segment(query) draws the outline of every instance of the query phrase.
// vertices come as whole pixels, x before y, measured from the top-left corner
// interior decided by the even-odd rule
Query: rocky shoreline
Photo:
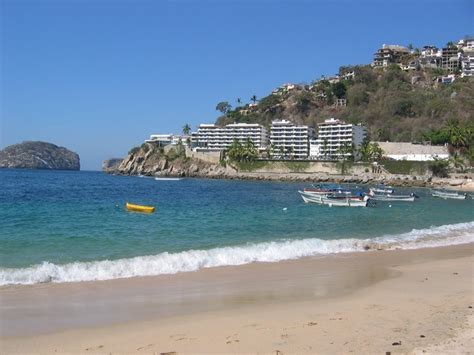
[[[180,157],[172,160],[149,152],[140,151],[134,155],[129,155],[120,162],[116,159],[104,161],[103,168],[104,173],[119,175],[141,175],[153,177],[180,177],[195,178],[241,180],[296,182],[306,182],[317,183],[322,182],[364,184],[389,184],[395,186],[445,188],[466,191],[474,191],[473,174],[460,175],[449,178],[439,178],[428,175],[404,175],[380,173],[376,174],[372,173],[350,174],[345,175],[320,172],[259,171],[249,171],[241,170],[229,164],[224,165],[206,162],[201,160]]]

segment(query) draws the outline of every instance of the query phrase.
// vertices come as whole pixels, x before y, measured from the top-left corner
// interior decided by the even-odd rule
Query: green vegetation
[[[376,161],[382,158],[382,157],[384,153],[383,149],[379,146],[379,144],[375,142],[371,143],[369,137],[367,136],[362,143],[362,144],[359,149],[360,159],[365,162],[369,162]]]
[[[140,147],[140,149],[144,151],[146,154],[150,149],[150,145],[146,143],[143,143]]]
[[[339,118],[351,123],[361,123],[366,125],[373,140],[406,141],[415,141],[430,140],[434,143],[446,142],[445,132],[440,132],[441,128],[451,121],[457,121],[460,127],[471,127],[474,120],[474,78],[460,78],[448,85],[438,83],[436,78],[445,73],[437,69],[419,69],[408,72],[403,71],[396,64],[384,69],[367,66],[341,66],[339,73],[342,79],[346,73],[355,72],[353,77],[332,84],[326,79],[314,81],[312,85],[298,85],[292,90],[280,92],[263,97],[258,102],[255,96],[251,100],[258,103],[256,107],[240,106],[232,110],[230,106],[221,105],[223,114],[217,121],[218,125],[236,122],[253,122],[262,124],[268,127],[273,119],[288,119],[296,123],[314,126],[318,123],[330,117]],[[335,98],[347,98],[347,107],[333,107]],[[452,141],[453,146],[466,144],[461,141]],[[468,145],[465,150],[469,151]]]
[[[186,157],[185,152],[185,148],[183,142],[180,140],[177,145],[171,148],[167,151],[166,156],[168,160],[172,161],[179,158],[184,158]]]
[[[226,114],[230,111],[232,107],[227,101],[222,101],[224,102],[219,102],[216,106],[216,110],[219,111],[225,115]]]
[[[139,150],[140,152],[140,147],[136,146],[136,147],[131,148],[128,153],[128,155],[133,155],[137,153]]]
[[[411,161],[401,160],[384,160],[382,163],[384,168],[391,174],[396,174],[411,175],[409,174],[424,175],[427,171],[429,166],[428,162]]]
[[[270,164],[268,161],[258,160],[256,161],[246,161],[234,162],[234,164],[237,168],[238,170],[250,172],[253,171],[260,169]]]
[[[251,162],[255,161],[258,157],[258,152],[254,144],[250,138],[248,138],[243,145],[239,140],[235,139],[228,149],[225,152],[225,156],[232,162]]]
[[[191,127],[190,125],[186,123],[183,127],[182,129],[182,133],[185,135],[189,135],[191,132]]]
[[[440,177],[444,178],[449,176],[448,171],[449,173],[449,161],[445,160],[435,160],[435,161],[429,163],[429,168],[434,176]]]

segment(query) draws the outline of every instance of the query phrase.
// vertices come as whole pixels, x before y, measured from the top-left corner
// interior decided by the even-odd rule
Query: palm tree
[[[381,159],[384,153],[383,149],[380,147],[378,143],[374,142],[369,144],[370,160],[374,161],[377,160]]]
[[[191,131],[191,127],[190,125],[186,123],[183,127],[182,130],[183,134],[185,135],[189,135]]]
[[[255,104],[257,100],[257,99],[256,95],[254,95],[249,99]]]
[[[457,169],[461,171],[461,172],[463,171],[465,167],[464,160],[459,153],[455,152],[454,153],[450,159],[450,161],[456,170]]]
[[[239,98],[238,97],[236,101],[239,106],[242,104],[242,101],[240,97]]]
[[[328,151],[328,140],[326,137],[323,141],[323,152],[325,160],[327,159]]]
[[[345,160],[351,160],[353,157],[354,149],[353,144],[352,144],[348,142],[344,142],[337,150],[337,153],[342,156],[342,159]]]

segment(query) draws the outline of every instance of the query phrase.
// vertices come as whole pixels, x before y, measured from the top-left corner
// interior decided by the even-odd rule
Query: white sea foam
[[[204,268],[233,265],[239,265],[257,262],[275,262],[315,255],[362,251],[379,248],[386,249],[412,249],[470,243],[474,242],[474,221],[415,230],[410,232],[396,235],[387,235],[370,239],[340,239],[332,240],[310,239],[267,242],[256,244],[249,244],[242,246],[216,248],[208,250],[192,250],[175,253],[166,252],[151,256],[143,256],[125,259],[97,261],[93,262],[78,262],[62,265],[46,262],[26,268],[0,268],[0,285],[23,284],[31,284],[47,282],[70,282],[104,280],[142,276],[147,276],[194,271]]]

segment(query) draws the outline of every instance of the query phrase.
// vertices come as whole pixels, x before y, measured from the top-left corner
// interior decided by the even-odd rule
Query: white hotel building
[[[309,144],[310,140],[314,135],[314,128],[305,125],[299,126],[287,120],[277,120],[272,122],[270,140],[272,147],[274,158],[283,158],[285,157],[297,159],[307,159],[309,155]]]
[[[318,125],[318,138],[310,142],[310,157],[313,159],[336,159],[344,155],[340,152],[340,148],[346,144],[352,144],[356,150],[362,143],[366,135],[366,131],[365,126],[349,124],[337,119],[331,118],[326,120]],[[350,153],[346,153],[345,155],[350,155]]]
[[[149,139],[145,140],[146,143],[150,143],[155,144],[159,146],[173,145],[177,145],[181,141],[182,144],[187,145],[189,140],[191,139],[191,136],[182,135],[166,134],[152,134]]]
[[[223,127],[220,127],[214,124],[203,124],[199,125],[197,132],[193,135],[193,139],[196,140],[196,150],[212,150],[216,151],[225,149],[229,147],[235,139],[236,139],[243,143],[249,138],[253,142],[257,149],[262,150],[267,146],[268,140],[268,134],[266,128],[258,124],[240,123],[235,123],[233,124],[229,124]]]

